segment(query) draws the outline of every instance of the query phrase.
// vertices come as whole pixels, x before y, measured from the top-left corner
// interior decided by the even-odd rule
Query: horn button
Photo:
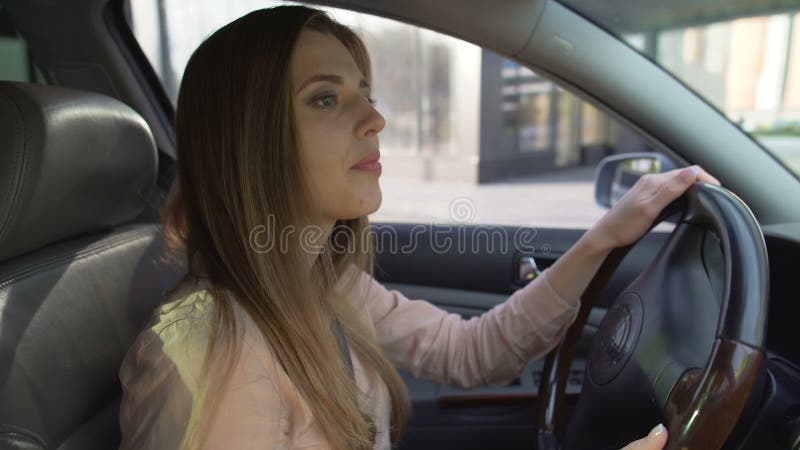
[[[641,300],[637,294],[627,293],[607,312],[595,337],[596,350],[590,353],[588,372],[593,382],[597,385],[604,385],[610,382],[620,373],[627,363],[638,339],[642,324],[643,309]]]

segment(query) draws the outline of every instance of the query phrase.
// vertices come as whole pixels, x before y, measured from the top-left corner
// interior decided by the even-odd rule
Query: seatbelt
[[[335,320],[335,332],[338,346],[340,354],[345,364],[352,379],[355,381],[354,369],[349,349],[345,335],[340,322],[337,317]]]

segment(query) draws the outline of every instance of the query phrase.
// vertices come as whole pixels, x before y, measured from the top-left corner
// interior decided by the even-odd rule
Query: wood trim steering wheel
[[[598,329],[587,360],[582,393],[562,445],[561,441],[565,391],[570,365],[589,314],[606,283],[633,245],[616,249],[610,253],[585,291],[577,318],[561,342],[547,357],[539,391],[538,448],[544,450],[563,448],[617,449],[645,434],[655,423],[664,422],[670,431],[666,449],[720,449],[739,419],[763,364],[769,281],[766,247],[761,229],[752,213],[743,201],[726,189],[708,183],[697,183],[663,211],[653,226],[670,216],[681,212],[681,219],[654,260],[617,298]],[[714,264],[708,260],[718,249],[723,264]]]

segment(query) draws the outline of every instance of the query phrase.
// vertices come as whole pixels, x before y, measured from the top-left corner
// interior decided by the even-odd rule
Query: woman
[[[409,411],[408,393],[394,366],[440,382],[464,386],[508,383],[530,362],[553,348],[577,313],[578,299],[609,250],[633,242],[647,230],[660,210],[698,180],[718,183],[698,167],[645,177],[544,274],[480,318],[464,321],[421,300],[412,301],[395,291],[388,291],[371,277],[372,263],[367,216],[380,206],[378,135],[386,123],[373,106],[369,57],[362,42],[353,32],[318,11],[303,7],[283,7],[252,12],[215,32],[192,55],[181,83],[176,120],[179,175],[163,217],[166,241],[187,256],[188,275],[163,304],[128,353],[120,372],[124,393],[120,414],[123,448],[277,448],[301,446],[329,448],[387,448],[399,439]],[[667,437],[662,427],[634,445],[660,449]]]

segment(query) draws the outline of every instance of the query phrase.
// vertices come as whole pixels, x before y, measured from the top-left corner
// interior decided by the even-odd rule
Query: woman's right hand
[[[664,446],[667,440],[667,433],[666,428],[660,424],[652,429],[650,433],[645,437],[629,444],[621,450],[661,450]]]

